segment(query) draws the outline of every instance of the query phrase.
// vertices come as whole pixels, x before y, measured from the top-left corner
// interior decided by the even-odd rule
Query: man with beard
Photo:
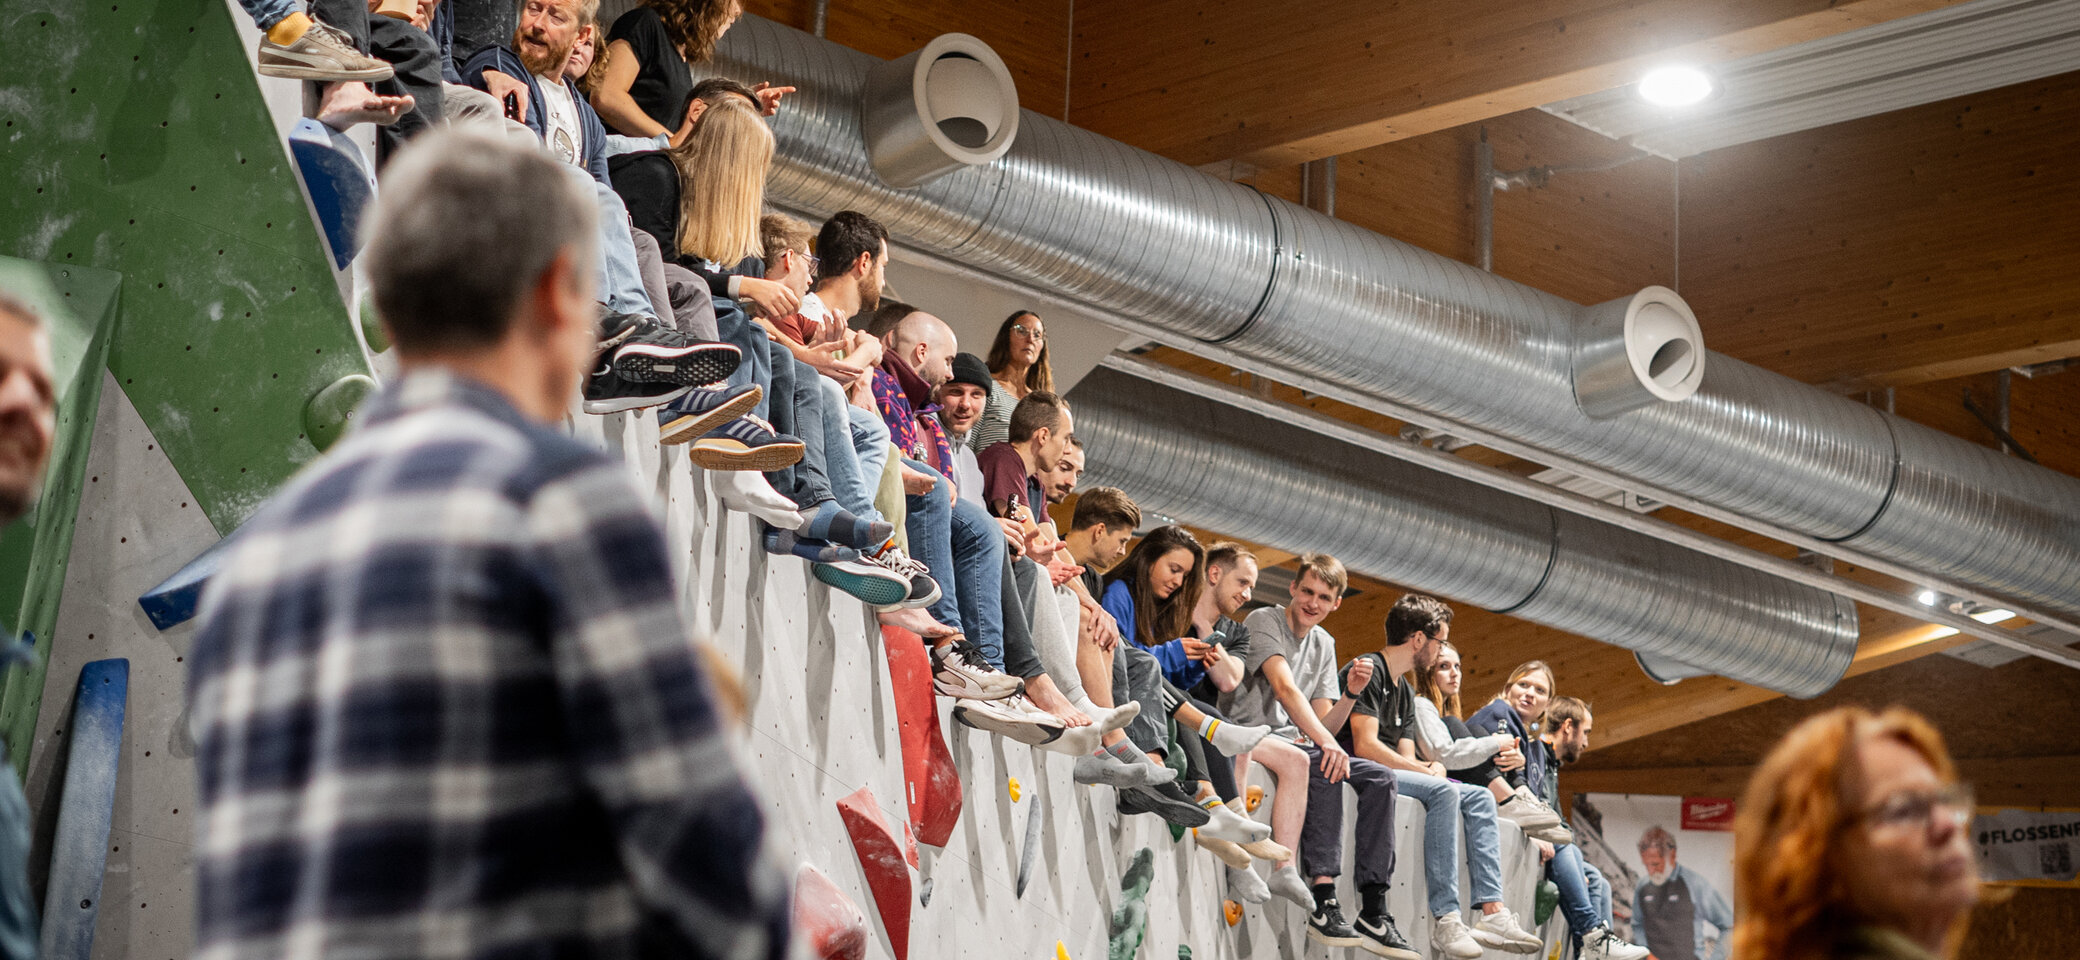
[[[1538,953],[1544,942],[1526,931],[1503,905],[1496,803],[1485,787],[1450,780],[1442,763],[1417,759],[1413,679],[1425,676],[1435,667],[1440,646],[1448,637],[1453,610],[1437,598],[1412,593],[1399,599],[1386,616],[1384,647],[1357,659],[1371,659],[1374,673],[1385,678],[1362,689],[1341,737],[1349,753],[1392,768],[1400,795],[1425,806],[1424,862],[1429,911],[1433,917],[1432,949],[1442,957],[1479,958],[1487,947],[1517,953]],[[1472,898],[1482,918],[1470,927],[1462,918],[1459,901],[1459,837],[1462,818],[1468,839]]]
[[[1632,922],[1635,937],[1660,960],[1724,960],[1728,951],[1728,939],[1734,920],[1730,906],[1717,889],[1697,871],[1677,864],[1677,841],[1663,826],[1653,826],[1642,835],[1637,848],[1647,876],[1634,888]],[[1716,936],[1706,936],[1707,926],[1716,930]]]
[[[471,57],[460,72],[468,84],[488,94],[520,115],[556,160],[590,175],[599,212],[598,294],[608,313],[600,321],[601,361],[585,386],[586,412],[603,414],[663,404],[686,394],[691,388],[724,379],[742,362],[742,352],[734,345],[693,340],[654,319],[671,315],[670,304],[654,304],[644,285],[626,208],[612,188],[608,170],[605,127],[564,71],[581,30],[597,17],[598,0],[525,0],[511,48],[491,46]]]
[[[55,430],[55,401],[49,338],[38,313],[0,290],[0,526],[17,520],[35,501],[53,445]],[[27,863],[31,840],[29,814],[22,788],[11,772],[0,776],[0,959],[33,960],[38,950],[37,914],[28,882]],[[10,653],[34,656],[27,644],[11,648]],[[0,750],[0,764],[6,760],[5,750]]]
[[[976,453],[967,442],[969,434],[978,422],[989,395],[990,379],[988,368],[982,359],[971,353],[958,353],[951,362],[951,377],[937,392],[938,415],[944,432],[952,450],[956,488],[961,499],[987,509],[982,495],[983,479]]]

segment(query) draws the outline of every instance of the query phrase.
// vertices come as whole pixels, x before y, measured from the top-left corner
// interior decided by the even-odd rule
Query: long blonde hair
[[[676,244],[681,255],[695,255],[728,267],[763,250],[760,228],[764,188],[775,145],[772,134],[758,113],[738,97],[728,96],[708,107],[685,142],[670,152],[680,178],[679,222]]]
[[[1519,665],[1510,673],[1501,690],[1494,696],[1493,700],[1506,700],[1509,691],[1517,681],[1534,672],[1543,672],[1548,682],[1548,703],[1547,708],[1549,712],[1553,700],[1557,698],[1556,674],[1543,660],[1532,660]],[[1528,729],[1536,727],[1545,719],[1546,715],[1543,711],[1540,716],[1526,725]]]

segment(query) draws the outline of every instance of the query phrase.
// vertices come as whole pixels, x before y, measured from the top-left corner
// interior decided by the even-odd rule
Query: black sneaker
[[[1308,938],[1327,945],[1344,947],[1361,946],[1366,942],[1344,919],[1338,901],[1334,898],[1317,901],[1316,909],[1309,918],[1307,933]]]
[[[600,341],[605,359],[624,379],[702,387],[725,380],[741,363],[741,350],[732,344],[696,340],[669,328],[646,316],[612,314],[602,319]]]
[[[603,366],[586,380],[582,408],[587,414],[607,414],[662,405],[677,399],[689,392],[692,388],[687,386],[656,382],[634,382],[620,376],[609,366]]]
[[[1359,945],[1370,953],[1395,960],[1422,960],[1419,955],[1398,931],[1391,915],[1382,914],[1377,917],[1369,917],[1361,914],[1353,929],[1360,938]]]
[[[1181,793],[1182,789],[1173,781],[1156,786],[1137,786],[1120,789],[1118,795],[1118,805],[1121,812],[1127,814],[1154,814],[1169,823],[1188,828],[1203,826],[1212,818],[1205,809]]]

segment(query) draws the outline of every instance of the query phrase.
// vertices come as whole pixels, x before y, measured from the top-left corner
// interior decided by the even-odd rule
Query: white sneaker
[[[1205,827],[1191,829],[1195,842],[1218,858],[1230,868],[1235,870],[1246,871],[1252,862],[1250,856],[1233,842],[1212,836],[1205,832]]]
[[[1472,960],[1483,955],[1484,951],[1464,923],[1458,911],[1452,911],[1435,917],[1431,933],[1431,948],[1434,954],[1459,960]]]
[[[1609,926],[1600,926],[1583,937],[1581,949],[1577,960],[1644,960],[1651,955],[1649,950],[1618,938]]]
[[[932,648],[934,690],[940,695],[976,700],[999,700],[1023,693],[1024,683],[1020,678],[1010,676],[989,665],[973,641],[964,640]]]
[[[1485,946],[1509,952],[1532,954],[1543,952],[1545,945],[1540,937],[1525,930],[1511,911],[1505,907],[1492,914],[1483,915],[1471,928],[1474,939]]]
[[[1252,870],[1231,868],[1227,872],[1227,891],[1232,898],[1242,903],[1261,904],[1269,900],[1272,894],[1265,881]]]
[[[1267,825],[1236,813],[1225,804],[1216,804],[1207,808],[1212,819],[1206,826],[1198,828],[1200,832],[1215,838],[1228,841],[1234,844],[1244,844],[1269,839],[1272,829]]]
[[[1527,835],[1559,845],[1572,844],[1573,837],[1560,816],[1525,787],[1518,787],[1511,798],[1498,805],[1498,814],[1514,823]]]
[[[1015,695],[997,700],[965,700],[955,706],[952,712],[955,719],[965,725],[1030,745],[1038,745],[1059,737],[1064,729],[1058,719],[1034,707],[1022,696]]]
[[[901,548],[891,544],[877,554],[863,555],[862,559],[904,579],[911,586],[906,598],[887,606],[914,609],[930,606],[941,598],[941,591],[936,580],[931,577],[928,569],[923,563],[910,558]]]

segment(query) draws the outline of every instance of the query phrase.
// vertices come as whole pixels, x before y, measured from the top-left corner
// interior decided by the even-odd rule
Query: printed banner
[[[1613,928],[1620,936],[1648,948],[1658,960],[1725,960],[1733,919],[1732,884],[1734,800],[1724,798],[1605,794],[1574,794],[1571,828],[1586,862],[1600,871],[1610,884]]]
[[[2080,886],[2080,868],[2076,868],[2074,847],[2080,844],[2080,811],[2068,810],[2043,811],[2024,809],[1982,807],[1971,825],[1983,882]]]

